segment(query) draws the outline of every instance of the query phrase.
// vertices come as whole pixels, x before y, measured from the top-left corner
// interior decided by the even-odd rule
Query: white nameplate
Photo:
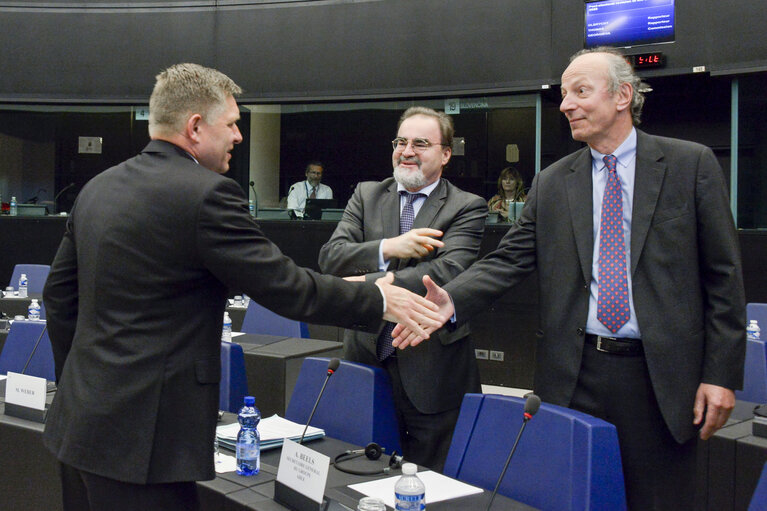
[[[328,474],[330,461],[329,457],[315,451],[286,438],[283,444],[277,477],[277,481],[318,503],[322,504]]]
[[[44,410],[45,406],[47,387],[46,379],[38,377],[16,373],[9,371],[7,374],[5,402],[8,403],[39,410]]]

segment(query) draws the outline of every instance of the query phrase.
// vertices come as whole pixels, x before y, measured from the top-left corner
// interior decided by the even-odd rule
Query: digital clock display
[[[665,65],[665,57],[662,52],[655,52],[651,53],[648,53],[632,55],[631,58],[634,68],[639,69],[662,67]]]

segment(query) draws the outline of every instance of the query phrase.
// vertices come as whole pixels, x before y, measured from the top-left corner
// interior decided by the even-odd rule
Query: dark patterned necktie
[[[602,203],[599,243],[599,271],[597,319],[609,329],[612,333],[616,333],[630,318],[630,312],[627,280],[625,244],[623,228],[623,213],[621,188],[616,169],[617,158],[613,155],[608,155],[603,158],[607,168],[608,176]]]
[[[400,217],[400,234],[403,234],[411,230],[413,225],[415,214],[414,212],[413,201],[419,197],[426,197],[426,195],[421,193],[411,193],[401,190],[400,194],[406,197],[406,203],[402,210]],[[383,361],[393,353],[395,349],[392,345],[393,338],[391,334],[396,324],[388,321],[377,341],[376,351],[378,360]]]
[[[310,192],[309,198],[314,199],[316,198],[316,187],[312,187],[311,194]]]

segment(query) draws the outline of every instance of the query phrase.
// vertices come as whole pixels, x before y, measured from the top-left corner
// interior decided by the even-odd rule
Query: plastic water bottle
[[[32,299],[30,304],[28,308],[28,319],[31,320],[36,320],[34,321],[40,320],[41,310],[40,305],[37,299]]]
[[[28,297],[28,280],[26,274],[22,273],[20,276],[18,288],[18,297]]]
[[[402,467],[402,476],[396,483],[394,488],[395,494],[395,510],[400,511],[420,511],[425,510],[425,487],[423,483],[416,475],[417,467],[414,463],[405,463]]]
[[[221,338],[222,342],[232,342],[232,322],[228,312],[224,312],[222,334]]]
[[[245,396],[244,401],[244,405],[240,410],[238,416],[238,420],[241,426],[237,436],[236,447],[236,471],[239,475],[248,476],[252,476],[258,474],[260,467],[260,436],[257,427],[261,417],[260,412],[255,406],[255,398],[252,396]]]
[[[750,320],[747,329],[747,340],[760,340],[760,328],[758,324],[757,320]]]
[[[255,218],[256,216],[256,205],[254,200],[250,198],[249,203],[249,212],[251,217]]]
[[[15,196],[12,196],[10,202],[10,210],[9,212],[10,216],[17,216],[18,212],[17,203]]]

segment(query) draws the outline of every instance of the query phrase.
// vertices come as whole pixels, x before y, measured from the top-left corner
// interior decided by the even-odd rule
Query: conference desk
[[[42,443],[43,425],[4,415],[4,403],[0,403],[0,509],[19,511],[62,510],[58,462]],[[242,477],[233,472],[220,474],[214,480],[197,482],[203,511],[285,511],[289,509],[274,501],[274,486],[280,454],[279,448],[262,452],[261,472],[255,477]],[[331,466],[328,477],[326,496],[352,510],[356,509],[356,504],[361,495],[350,489],[347,485],[374,479],[381,476],[357,476],[344,473]],[[431,511],[469,511],[484,509],[489,498],[489,491],[475,495],[428,505]],[[327,455],[332,459],[339,453],[357,447],[334,439],[325,438],[307,444],[310,448]],[[497,496],[493,505],[493,511],[529,511],[535,509],[502,496]],[[383,459],[373,462],[363,457],[350,463],[351,468],[370,470],[370,464],[384,465]],[[226,414],[222,423],[229,423],[236,420],[234,414]],[[221,451],[226,454],[232,454],[225,450]],[[335,507],[341,511],[345,507]]]

